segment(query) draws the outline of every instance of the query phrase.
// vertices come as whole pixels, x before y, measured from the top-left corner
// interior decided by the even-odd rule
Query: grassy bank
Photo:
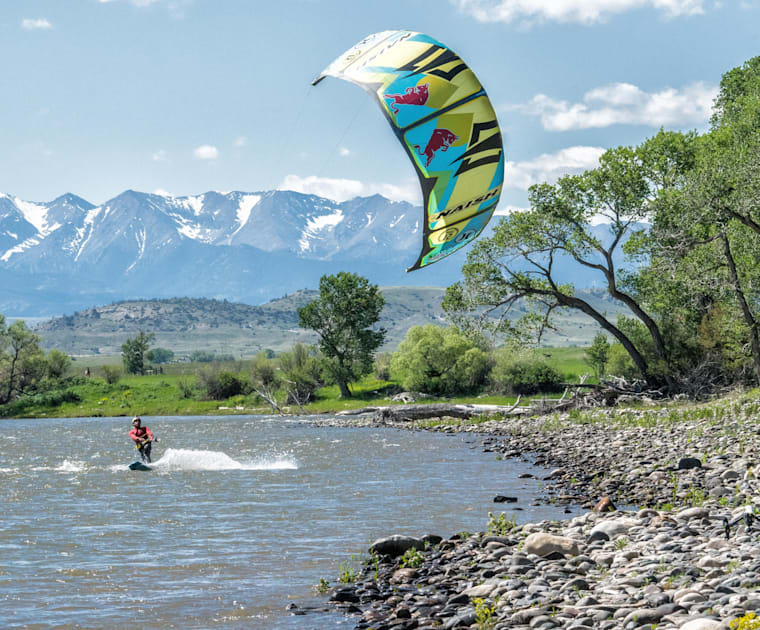
[[[254,394],[237,396],[224,400],[203,400],[195,387],[197,370],[210,365],[185,363],[162,366],[162,373],[140,376],[123,376],[117,383],[109,384],[100,376],[103,365],[119,365],[119,357],[78,358],[74,363],[73,373],[81,375],[87,367],[94,376],[87,378],[78,376],[68,385],[54,391],[33,396],[0,408],[0,417],[54,417],[129,416],[248,414],[270,414],[273,410]],[[347,399],[340,398],[337,386],[327,386],[318,390],[314,400],[304,407],[303,412],[310,414],[324,414],[367,406],[391,405],[390,395],[400,390],[397,383],[367,377],[361,381],[352,385],[353,398]],[[583,360],[584,348],[542,348],[536,352],[572,382],[589,371]],[[508,396],[464,396],[456,398],[435,399],[436,402],[471,402],[506,405],[514,403],[515,398]],[[247,361],[236,361],[218,367],[244,374],[249,369]],[[297,407],[285,407],[284,412],[302,413]]]

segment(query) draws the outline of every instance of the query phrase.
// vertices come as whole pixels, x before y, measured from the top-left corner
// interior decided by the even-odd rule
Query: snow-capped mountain
[[[207,193],[194,196],[170,197],[129,190],[97,206],[69,193],[49,202],[31,202],[0,193],[0,313],[17,314],[55,313],[120,298],[190,296],[220,297],[257,303],[299,288],[314,287],[322,274],[351,269],[380,284],[420,284],[444,286],[454,280],[463,261],[437,263],[433,275],[425,269],[407,275],[403,270],[414,262],[421,246],[422,209],[403,202],[393,202],[378,195],[340,203],[316,196],[287,191]]]

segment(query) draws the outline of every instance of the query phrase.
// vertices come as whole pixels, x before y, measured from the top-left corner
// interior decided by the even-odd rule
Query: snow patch
[[[391,223],[389,227],[392,229],[393,228],[397,225],[404,219],[405,215],[406,214],[402,214]]]
[[[47,217],[48,207],[42,204],[24,201],[18,198],[13,198],[13,202],[23,215],[26,221],[33,225],[42,236],[46,236],[54,229],[61,226],[58,224],[52,228],[48,226]]]
[[[77,261],[83,250],[93,233],[93,227],[95,220],[102,210],[106,216],[110,210],[108,206],[104,207],[98,206],[88,211],[85,217],[82,228],[77,229],[77,241],[81,243],[73,260]]]
[[[316,236],[316,233],[328,228],[333,228],[342,222],[345,217],[339,208],[332,213],[310,218],[301,234],[299,241],[300,251],[304,252],[309,250],[311,245],[310,238]]]
[[[17,253],[20,253],[29,248],[39,244],[40,240],[37,238],[32,237],[32,238],[27,239],[21,243],[6,251],[0,258],[1,261],[7,262],[11,256]]]
[[[237,211],[237,218],[238,226],[232,234],[231,236],[233,236],[245,226],[249,220],[252,209],[261,199],[261,195],[244,195],[241,199]]]
[[[187,209],[192,211],[196,216],[200,215],[203,209],[203,205],[204,195],[199,195],[176,200]]]
[[[132,270],[139,261],[143,256],[145,251],[145,247],[147,239],[145,228],[135,231],[134,235],[138,245],[138,252],[137,256],[134,261],[125,271],[127,273]]]

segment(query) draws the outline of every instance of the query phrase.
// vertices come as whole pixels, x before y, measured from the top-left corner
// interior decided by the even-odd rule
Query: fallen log
[[[355,410],[349,410],[338,412],[339,416],[365,414],[372,413],[374,420],[381,423],[410,421],[442,417],[451,417],[463,419],[470,419],[476,417],[495,414],[502,415],[516,415],[527,412],[529,408],[519,408],[520,398],[518,397],[516,403],[510,406],[483,404],[457,404],[445,403],[397,405],[377,407],[367,407]]]

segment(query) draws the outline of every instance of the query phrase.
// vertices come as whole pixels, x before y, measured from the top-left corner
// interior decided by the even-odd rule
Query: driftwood
[[[479,404],[454,404],[446,403],[397,405],[377,407],[365,407],[360,409],[341,411],[337,415],[344,416],[348,415],[373,414],[373,420],[380,423],[410,421],[441,417],[451,417],[465,419],[493,414],[504,415],[518,415],[525,412],[528,408],[519,408],[520,398],[518,397],[516,403],[510,406]]]

